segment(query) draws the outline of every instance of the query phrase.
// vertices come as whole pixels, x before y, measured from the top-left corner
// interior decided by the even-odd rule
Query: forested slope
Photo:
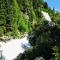
[[[43,19],[41,13],[42,10],[47,12],[52,16],[50,17],[54,20],[58,19],[56,20],[60,20],[59,19],[60,14],[59,13],[55,14],[55,10],[54,9],[52,10],[48,7],[47,3],[42,0],[0,0],[0,36],[7,35],[11,36],[18,37],[22,34],[21,33],[33,31],[31,30],[36,27],[34,26],[42,23],[40,22],[43,22]],[[58,14],[58,18],[57,16]]]

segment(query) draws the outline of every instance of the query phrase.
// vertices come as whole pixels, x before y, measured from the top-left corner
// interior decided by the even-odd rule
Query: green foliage
[[[13,35],[17,35],[16,36],[20,34],[20,32],[24,33],[22,32],[28,32],[35,28],[35,25],[37,25],[41,23],[39,20],[41,20],[42,22],[41,15],[41,11],[40,10],[44,3],[43,0],[8,0],[4,1],[6,0],[1,0],[0,3],[0,26],[4,26],[6,29],[5,28],[6,32],[4,33],[8,35],[9,34],[13,36]],[[26,19],[26,17],[24,17],[24,15],[29,17],[29,19]],[[45,5],[46,7],[46,4]],[[38,22],[39,22],[39,23],[38,24]]]
[[[1,3],[0,6],[0,26],[4,26],[6,31],[5,34],[9,35],[9,34],[13,36],[17,36],[16,37],[20,35],[20,32],[24,33],[22,32],[28,32],[30,29],[28,20],[24,18],[22,13],[21,13],[19,4],[18,4],[17,0],[8,0],[4,1],[6,0],[1,0],[0,3]],[[28,27],[29,27],[29,28],[28,29]],[[4,32],[3,31],[3,33],[4,33]]]
[[[60,15],[59,13],[55,13],[55,12],[54,8],[52,11],[48,6],[47,3],[42,0],[8,0],[4,1],[6,0],[1,0],[0,3],[0,26],[4,26],[6,31],[5,30],[5,34],[9,35],[9,34],[13,36],[14,35],[15,36],[19,36],[21,32],[24,33],[25,32],[29,32],[36,28],[36,26],[39,26],[37,25],[43,26],[44,25],[42,16],[41,11],[41,10],[46,11],[49,13],[53,21],[57,24],[58,24],[58,28],[60,24],[59,23],[60,17],[59,19]],[[27,17],[28,15],[28,19]]]
[[[22,55],[21,60],[26,60],[24,59],[29,60],[34,60],[35,58],[40,56],[41,58],[41,55],[44,59],[49,60],[53,55],[52,56],[53,49],[52,51],[50,43],[42,43],[39,45],[35,46],[31,49],[26,50]]]
[[[5,27],[4,26],[0,26],[0,37],[4,35],[5,29]]]
[[[54,52],[53,55],[55,56],[53,60],[60,60],[59,48],[56,46],[53,47]]]
[[[5,10],[6,6],[5,3],[7,3],[3,0],[1,0],[0,3],[0,25],[5,25],[6,21],[6,17],[5,19],[6,15],[6,8]]]
[[[35,58],[40,56],[41,58],[41,55],[44,59],[49,60],[59,60],[60,58],[60,50],[59,52],[60,46],[60,41],[59,43],[60,37],[59,39],[60,35],[60,32],[59,34],[60,29],[56,26],[52,27],[48,27],[48,25],[46,24],[44,25],[41,27],[42,26],[35,28],[35,31],[34,29],[32,33],[29,33],[29,40],[31,44],[31,45],[34,47],[24,52],[21,58],[22,60],[26,59],[27,60],[34,60]],[[58,46],[58,47],[57,48],[57,46]]]

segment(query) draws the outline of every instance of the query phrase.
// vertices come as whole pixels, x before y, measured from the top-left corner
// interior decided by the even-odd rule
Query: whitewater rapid
[[[31,48],[31,46],[27,38],[27,36],[21,39],[12,39],[9,41],[5,43],[4,42],[0,42],[1,48],[0,48],[2,51],[3,58],[1,59],[0,60],[12,60],[17,57],[20,53],[23,53],[26,49]]]
[[[42,14],[46,21],[51,22],[52,21],[51,18],[47,12],[41,11]]]
[[[51,27],[55,26],[55,24],[51,19],[51,18],[47,12],[43,11],[41,11],[41,12],[43,16],[45,21],[47,21],[49,26]]]

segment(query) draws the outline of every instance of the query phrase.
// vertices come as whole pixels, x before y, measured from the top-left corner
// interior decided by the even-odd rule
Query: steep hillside
[[[57,20],[55,19],[59,20],[59,17],[56,17],[59,15],[60,17],[60,14],[59,13],[55,13],[55,12],[54,8],[52,11],[48,6],[47,3],[42,0],[0,0],[0,36],[6,35],[9,36],[20,37],[21,33],[33,31],[31,30],[35,28],[35,26],[39,25],[43,25],[42,21],[43,23],[43,19],[41,13],[42,10],[48,12],[50,15],[52,19],[53,20]]]
[[[29,28],[29,22],[26,16],[25,17],[25,13],[24,15],[20,10],[20,7],[18,5],[17,0],[8,0],[4,1],[6,0],[1,0],[0,3],[0,36],[6,35],[10,36],[19,37],[21,33],[22,31],[22,33],[27,32],[29,31],[28,26]],[[28,18],[29,18],[29,17],[28,16]]]

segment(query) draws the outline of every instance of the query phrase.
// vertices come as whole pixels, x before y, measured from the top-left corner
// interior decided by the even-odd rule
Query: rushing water
[[[46,21],[51,22],[52,21],[48,13],[43,11],[41,12]]]
[[[43,16],[45,21],[48,21],[48,25],[51,27],[55,26],[55,24],[56,23],[52,22],[51,18],[47,12],[41,11],[41,12]]]
[[[26,49],[31,48],[31,46],[27,38],[28,37],[25,37],[21,39],[12,39],[9,41],[5,43],[4,42],[0,42],[1,48],[2,52],[3,50],[2,55],[5,56],[1,59],[0,60],[12,60],[17,57],[20,53],[23,53]]]
[[[29,42],[27,38],[27,36],[23,37],[25,38],[19,39],[10,39],[12,40],[5,42],[7,43],[1,42],[0,41],[1,48],[0,46],[0,50],[2,50],[2,57],[3,55],[2,59],[0,59],[1,60],[12,60],[17,57],[20,53],[22,53],[27,49],[32,47]],[[42,10],[42,14],[46,21],[48,21],[49,25],[53,25],[52,22],[51,18],[50,18],[49,14],[43,11]]]

